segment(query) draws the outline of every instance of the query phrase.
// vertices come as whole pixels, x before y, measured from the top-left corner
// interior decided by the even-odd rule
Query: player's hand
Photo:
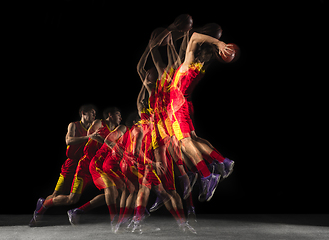
[[[217,45],[220,57],[221,56],[227,57],[226,56],[226,54],[230,55],[235,51],[231,49],[233,48],[229,48],[233,46],[232,44],[225,44],[224,42],[220,41],[219,42]]]
[[[156,162],[156,166],[154,167],[156,167],[156,171],[158,175],[161,175],[165,173],[165,168],[161,162]]]
[[[94,132],[88,136],[90,138],[94,140],[97,140],[97,137],[100,137],[99,130],[98,130]]]

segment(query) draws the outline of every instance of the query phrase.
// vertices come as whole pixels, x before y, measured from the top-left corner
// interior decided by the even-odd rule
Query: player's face
[[[120,124],[122,120],[121,114],[118,110],[113,116],[110,116],[111,119],[114,124],[118,125]]]
[[[95,120],[96,116],[96,112],[93,108],[92,110],[85,113],[85,120],[90,123],[91,123]]]

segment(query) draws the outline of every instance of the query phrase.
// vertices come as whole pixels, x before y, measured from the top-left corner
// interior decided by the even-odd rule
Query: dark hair
[[[119,108],[115,107],[108,107],[110,108],[106,108],[103,112],[103,116],[104,120],[108,118],[109,114],[114,115],[116,111],[117,113],[117,111],[121,112]]]
[[[91,104],[88,104],[80,106],[79,111],[79,116],[82,117],[82,114],[90,111],[94,109],[97,113],[97,109],[95,105]]]

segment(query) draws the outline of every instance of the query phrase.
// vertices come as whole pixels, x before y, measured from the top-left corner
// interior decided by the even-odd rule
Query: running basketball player
[[[91,104],[81,106],[79,110],[80,121],[72,122],[68,125],[68,130],[66,136],[66,140],[67,148],[66,152],[67,160],[63,164],[61,170],[60,176],[56,185],[54,192],[45,199],[39,198],[37,202],[36,210],[32,219],[29,225],[32,227],[36,226],[37,212],[41,209],[44,202],[49,200],[61,194],[64,194],[68,192],[75,174],[77,165],[80,159],[83,155],[83,150],[86,143],[88,139],[96,138],[98,132],[91,133],[87,133],[90,126],[95,119],[96,113],[96,107]]]
[[[112,107],[104,110],[103,115],[106,120],[106,126],[107,128],[106,133],[108,133],[104,140],[102,146],[98,149],[96,153],[91,160],[87,169],[91,176],[94,183],[96,187],[100,190],[104,189],[107,199],[110,195],[112,202],[115,202],[118,195],[116,184],[115,184],[113,179],[106,174],[103,170],[103,163],[108,154],[110,154],[111,150],[106,142],[109,137],[111,133],[116,131],[120,125],[121,120],[122,120],[120,111],[117,107]],[[79,207],[68,211],[69,220],[72,225],[78,224],[79,220],[79,215],[84,213],[99,205],[105,204],[105,198],[104,194],[99,194],[90,201]],[[97,126],[94,127],[97,129]],[[103,202],[100,200],[103,199]],[[110,201],[109,199],[106,201]]]
[[[104,118],[108,116],[106,120],[95,120],[90,127],[88,131],[88,135],[92,133],[93,137],[89,139],[85,146],[83,150],[84,154],[80,159],[77,166],[71,188],[71,191],[69,195],[64,195],[62,194],[48,199],[42,202],[42,206],[37,210],[35,212],[32,220],[35,224],[43,213],[44,214],[47,209],[53,206],[57,206],[70,205],[75,204],[80,198],[82,193],[86,186],[92,182],[92,177],[89,171],[89,165],[91,160],[104,141],[104,138],[111,132],[108,125],[110,122],[110,116],[106,109],[103,114]],[[97,207],[104,204],[104,196],[98,196],[90,202],[89,208]],[[70,212],[68,212],[70,223],[71,221]],[[87,206],[84,206],[84,210],[87,210]]]

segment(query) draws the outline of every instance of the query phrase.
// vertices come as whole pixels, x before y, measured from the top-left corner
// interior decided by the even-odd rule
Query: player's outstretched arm
[[[195,54],[197,47],[197,45],[206,42],[214,45],[217,46],[220,55],[222,55],[226,56],[226,54],[230,54],[232,50],[229,47],[230,45],[218,40],[218,39],[212,37],[207,35],[194,32],[191,37],[187,47],[185,59],[184,64],[186,66],[190,65],[194,60],[195,58]]]

